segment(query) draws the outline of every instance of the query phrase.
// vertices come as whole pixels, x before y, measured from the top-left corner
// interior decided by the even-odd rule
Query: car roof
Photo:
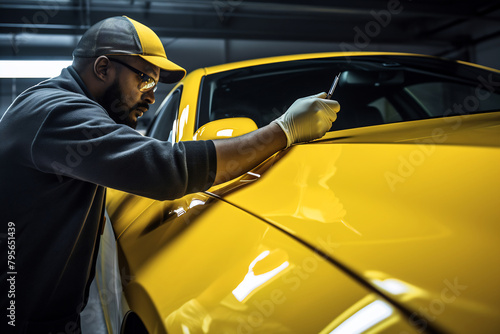
[[[454,61],[444,58],[428,55],[410,53],[388,52],[325,52],[321,53],[314,53],[298,54],[278,56],[246,60],[217,65],[204,68],[205,74],[209,75],[226,71],[253,66],[277,63],[301,60],[308,60],[324,58],[345,58],[348,60],[352,57],[367,57],[371,56],[392,57],[402,56],[405,57],[416,57],[446,61],[450,61],[461,64],[499,73],[499,70],[476,64],[458,60]]]

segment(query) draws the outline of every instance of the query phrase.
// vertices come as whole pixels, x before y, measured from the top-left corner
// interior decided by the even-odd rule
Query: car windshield
[[[330,131],[374,125],[439,117],[494,111],[500,110],[500,77],[498,73],[456,62],[427,57],[403,56],[360,56],[347,58],[329,58],[286,62],[249,67],[210,75],[204,78],[201,87],[201,95],[197,123],[197,128],[213,120],[236,117],[249,117],[260,127],[266,125],[286,111],[289,106],[298,98],[328,91],[335,76],[342,71],[338,86],[332,98],[339,101],[341,108],[338,118]]]

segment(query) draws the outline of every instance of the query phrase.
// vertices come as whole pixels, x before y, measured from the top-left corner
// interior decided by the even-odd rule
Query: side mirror
[[[258,129],[257,125],[252,119],[243,117],[235,117],[231,118],[216,120],[208,123],[199,128],[195,133],[192,140],[206,140],[227,138],[236,137],[253,131]]]

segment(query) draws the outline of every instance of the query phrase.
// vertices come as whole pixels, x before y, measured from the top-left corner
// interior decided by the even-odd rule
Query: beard
[[[131,108],[127,102],[129,98],[123,94],[123,90],[121,88],[119,80],[115,80],[111,86],[106,90],[100,103],[105,109],[110,117],[118,124],[123,124],[128,126],[136,130],[137,124],[137,118],[134,117],[134,113],[132,111],[140,107],[141,107],[147,110],[149,106],[147,103],[135,103]]]

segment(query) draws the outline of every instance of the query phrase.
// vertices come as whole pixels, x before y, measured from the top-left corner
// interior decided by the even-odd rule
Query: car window
[[[389,123],[402,121],[403,119],[391,102],[385,97],[380,97],[382,98],[377,99],[369,104],[368,106],[370,106],[376,108],[379,113],[380,113],[382,118],[383,118],[385,123]]]
[[[459,83],[449,82],[428,82],[412,85],[404,89],[416,99],[429,116],[436,117],[451,114],[458,114],[471,113],[498,109],[500,105],[500,94],[492,94],[486,89],[471,85],[467,85]]]
[[[158,109],[155,119],[154,119],[150,128],[147,133],[147,135],[160,140],[174,142],[175,138],[173,138],[173,129],[174,123],[177,117],[178,113],[179,106],[182,93],[182,88],[177,88],[162,104]]]
[[[328,90],[336,73],[343,72],[333,98],[339,101],[341,110],[330,131],[359,127],[429,118],[439,116],[449,116],[454,103],[471,103],[469,96],[477,96],[478,91],[481,97],[488,95],[473,112],[500,109],[500,95],[496,84],[494,93],[480,87],[479,76],[495,83],[500,81],[498,73],[491,79],[491,72],[452,62],[445,66],[439,60],[421,57],[378,58],[360,57],[360,61],[354,57],[349,60],[338,58],[289,62],[256,66],[219,73],[206,76],[201,85],[201,92],[196,129],[213,120],[235,117],[249,117],[261,128],[285,112],[297,98],[311,95]]]

